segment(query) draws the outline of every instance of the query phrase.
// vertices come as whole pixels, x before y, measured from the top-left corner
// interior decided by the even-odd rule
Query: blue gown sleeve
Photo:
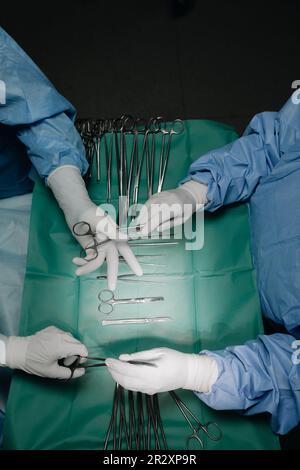
[[[242,137],[222,148],[210,152],[201,157],[191,165],[188,176],[181,182],[183,183],[191,179],[208,185],[206,210],[213,211],[224,205],[249,199],[262,178],[268,176],[274,167],[280,160],[287,149],[291,150],[293,146],[299,147],[300,111],[300,106],[293,97],[300,92],[297,90],[279,112],[266,112],[256,115],[251,121]]]
[[[241,346],[231,347],[222,351],[210,352],[203,352],[216,358],[220,375],[209,394],[197,394],[201,400],[213,408],[223,410],[236,410],[247,415],[265,412],[270,413],[272,427],[275,433],[285,434],[300,422],[300,341],[289,334],[275,334],[270,336],[264,335]],[[292,96],[278,113],[263,113],[255,116],[246,130],[244,136],[226,147],[209,153],[197,161],[191,166],[188,178],[208,184],[209,188],[208,195],[209,202],[207,206],[208,210],[215,210],[222,205],[249,199],[261,179],[269,176],[273,168],[285,164],[294,168],[292,163],[299,160],[300,150],[300,116],[299,89]],[[293,301],[279,299],[289,307]],[[288,289],[285,294],[291,299],[291,293]]]
[[[0,27],[0,74],[1,86],[0,123],[6,126],[15,126],[17,136],[26,147],[28,155],[32,163],[42,178],[46,178],[56,167],[67,164],[77,166],[83,175],[86,171],[88,166],[83,145],[79,135],[74,125],[76,114],[74,107],[61,95],[57,91],[36,65],[4,30]]]
[[[255,341],[251,341],[242,346],[231,347],[221,351],[214,352],[202,351],[218,360],[219,376],[210,394],[197,393],[198,397],[212,408],[220,410],[237,410],[246,415],[267,412],[271,414],[271,423],[273,431],[279,434],[285,434],[299,423],[300,419],[300,341],[295,340],[291,335],[281,334],[275,334],[270,336],[262,335]]]

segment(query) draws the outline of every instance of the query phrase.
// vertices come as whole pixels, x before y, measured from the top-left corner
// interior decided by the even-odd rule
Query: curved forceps
[[[193,433],[187,438],[187,444],[192,440],[196,440],[203,449],[204,447],[204,442],[199,435],[199,431],[203,431],[206,436],[211,440],[216,442],[222,438],[223,434],[222,430],[216,422],[207,422],[206,424],[202,424],[199,420],[194,414],[187,406],[178,396],[174,391],[170,391],[169,393],[175,402],[180,411],[184,417],[189,426]],[[193,425],[192,419],[195,423]]]
[[[159,177],[157,193],[161,192],[163,185],[170,154],[171,148],[172,139],[173,135],[177,135],[181,134],[184,130],[184,124],[183,120],[179,119],[175,119],[171,124],[171,128],[172,129],[168,130],[161,128],[160,131],[163,134],[162,139],[162,144],[160,157],[159,168]],[[167,147],[165,151],[165,138],[168,134],[168,138]]]
[[[114,305],[123,304],[141,304],[164,300],[164,297],[158,296],[160,297],[144,297],[138,298],[116,299],[114,296],[114,292],[108,289],[104,289],[98,293],[98,298],[100,302],[98,308],[99,312],[106,314],[110,314],[114,309]]]

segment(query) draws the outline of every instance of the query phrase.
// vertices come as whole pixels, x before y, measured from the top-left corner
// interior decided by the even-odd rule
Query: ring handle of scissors
[[[215,422],[208,422],[204,425],[200,425],[197,432],[199,432],[199,430],[202,430],[207,436],[210,440],[214,441],[218,441],[222,439],[223,435],[223,433],[221,429],[217,423]]]
[[[114,295],[112,291],[108,289],[104,289],[98,293],[98,299],[100,302],[98,309],[99,312],[107,315],[111,313],[114,309],[113,305]]]
[[[85,258],[88,254],[89,255],[89,259],[86,261],[91,261],[95,260],[98,256],[97,245],[91,245],[93,246],[88,246],[84,248],[81,249],[80,256],[81,258]],[[92,257],[90,255],[91,251],[94,253]],[[88,251],[89,249],[90,251]]]
[[[109,289],[104,289],[100,291],[98,295],[98,300],[104,303],[112,303],[110,302],[114,300],[114,292]]]
[[[112,303],[107,302],[103,302],[98,305],[98,311],[103,314],[108,315],[111,313],[112,313],[114,308]]]
[[[189,451],[189,445],[190,441],[195,440],[199,443],[202,449],[204,449],[204,444],[203,440],[199,437],[198,432],[196,429],[193,429],[193,433],[188,437],[187,438],[187,448]]]
[[[172,123],[170,133],[173,134],[177,135],[181,134],[184,130],[184,123],[182,119],[175,119]]]
[[[89,235],[94,235],[94,234],[91,229],[91,227],[89,223],[84,221],[80,221],[74,224],[72,229],[74,234],[75,235],[79,237]],[[78,231],[77,227],[79,227],[80,225],[82,228],[83,226],[83,230]],[[84,229],[85,226],[86,229]]]
[[[123,115],[121,118],[122,123],[121,125],[121,129],[119,129],[123,132],[131,132],[134,130],[135,124],[135,119],[130,115]]]

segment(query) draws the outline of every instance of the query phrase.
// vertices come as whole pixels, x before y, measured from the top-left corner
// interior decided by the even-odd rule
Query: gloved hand
[[[77,340],[71,334],[52,326],[40,331],[32,336],[24,337],[18,337],[12,336],[7,339],[6,346],[6,366],[12,369],[19,369],[31,374],[56,379],[66,379],[70,378],[71,373],[69,368],[58,365],[58,360],[72,356],[77,356],[86,357],[88,352],[85,346]],[[79,368],[74,371],[73,378],[81,377],[85,372],[85,368]]]
[[[192,215],[196,211],[203,207],[207,202],[206,193],[207,195],[208,186],[195,181],[188,181],[178,188],[155,194],[151,196],[141,209],[139,215],[134,222],[139,228],[139,232],[141,236],[146,236],[155,230],[161,232],[172,227],[184,224]]]
[[[76,257],[72,260],[75,265],[80,266],[76,271],[76,275],[80,276],[93,271],[100,267],[106,258],[108,269],[108,289],[115,290],[117,279],[119,255],[123,256],[128,265],[136,275],[141,276],[143,272],[138,262],[126,241],[127,235],[121,232],[115,222],[99,207],[94,204],[89,197],[85,184],[78,169],[72,166],[62,166],[53,171],[48,178],[48,185],[52,190],[59,205],[63,211],[68,225],[73,235],[84,249],[94,245],[94,239],[98,242],[106,241],[110,239],[114,241],[106,243],[98,248],[98,256],[94,259],[94,252],[88,249],[86,258],[80,258]],[[79,236],[74,235],[73,230],[74,224],[81,221],[89,223],[91,230],[95,235]]]
[[[188,354],[179,352],[172,349],[164,348],[158,348],[132,354],[124,354],[120,355],[119,360],[108,358],[106,364],[110,373],[115,381],[126,389],[134,391],[139,391],[151,395],[156,393],[169,391],[182,388],[205,393],[209,393],[218,376],[218,371],[217,364],[214,358],[206,355]],[[134,361],[149,362],[149,365],[132,363],[129,361]]]

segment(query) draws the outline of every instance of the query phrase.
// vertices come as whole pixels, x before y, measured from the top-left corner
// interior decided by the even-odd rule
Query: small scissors
[[[128,298],[124,299],[115,299],[113,291],[108,289],[104,289],[98,293],[98,298],[100,302],[98,308],[99,312],[106,314],[110,314],[114,309],[114,305],[123,304],[140,304],[149,303],[157,301],[163,301],[165,298],[160,296],[154,297]]]
[[[187,438],[187,443],[194,439],[199,443],[202,448],[204,448],[204,443],[202,439],[201,439],[198,434],[201,429],[209,439],[213,441],[219,441],[223,435],[222,431],[216,422],[207,422],[206,424],[202,424],[194,414],[187,406],[178,396],[174,391],[170,391],[169,393],[175,402],[180,411],[184,417],[189,426],[193,433]],[[192,420],[194,420],[194,425]]]
[[[76,223],[75,223],[72,228],[73,232],[77,237],[92,236],[94,240],[94,243],[86,247],[81,250],[80,257],[84,257],[88,249],[93,251],[93,257],[89,256],[89,261],[91,261],[97,258],[98,256],[98,247],[104,245],[110,241],[112,240],[108,239],[100,242],[97,242],[96,237],[96,233],[92,231],[91,227],[89,223],[84,221],[80,221]]]

